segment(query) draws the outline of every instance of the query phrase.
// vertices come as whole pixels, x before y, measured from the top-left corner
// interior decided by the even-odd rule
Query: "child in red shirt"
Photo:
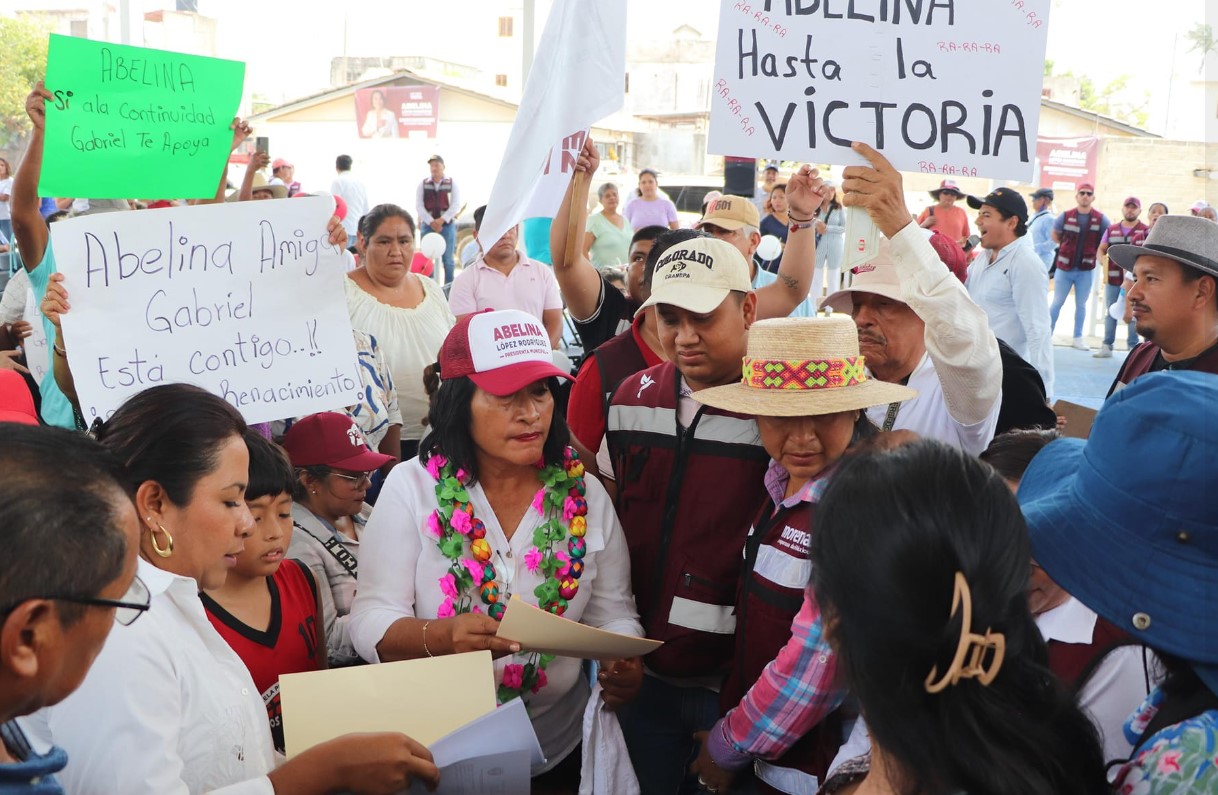
[[[295,475],[283,450],[254,432],[246,432],[245,439],[250,454],[249,481],[245,495],[246,504],[255,520],[255,528],[223,586],[200,594],[210,622],[245,663],[265,702],[276,750],[285,751],[278,680],[281,674],[324,669],[327,657],[321,603],[315,577],[302,562],[284,559],[292,534],[291,493]]]

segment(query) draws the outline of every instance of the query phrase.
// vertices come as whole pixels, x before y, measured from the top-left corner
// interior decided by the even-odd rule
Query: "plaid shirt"
[[[716,723],[708,735],[708,750],[715,763],[725,769],[735,770],[750,766],[754,757],[776,759],[842,702],[846,692],[836,685],[837,659],[824,636],[820,609],[810,588],[805,591],[803,603],[792,624],[792,637],[736,707]],[[767,490],[777,506],[789,507],[798,502],[818,502],[828,484],[831,470],[823,473],[790,498],[782,499],[789,477],[782,465],[772,462],[765,479]]]

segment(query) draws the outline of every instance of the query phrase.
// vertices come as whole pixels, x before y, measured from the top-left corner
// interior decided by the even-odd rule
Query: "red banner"
[[[1089,183],[1094,186],[1096,182],[1099,137],[1082,138],[1039,138],[1037,142],[1038,187],[1053,189],[1059,195],[1072,195],[1080,184]]]
[[[437,86],[405,86],[362,89],[355,91],[356,121],[360,138],[377,138],[436,137],[439,90]]]

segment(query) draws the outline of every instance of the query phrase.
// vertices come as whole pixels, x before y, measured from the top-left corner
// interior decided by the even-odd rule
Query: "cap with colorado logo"
[[[751,292],[752,288],[748,265],[740,251],[728,242],[709,237],[700,237],[673,245],[659,256],[653,276],[651,296],[639,310],[659,304],[666,304],[700,314],[714,311],[732,291]]]
[[[509,396],[537,381],[552,377],[570,379],[570,375],[554,365],[550,339],[541,321],[534,316],[518,310],[488,310],[466,316],[451,329],[440,349],[439,358],[440,378],[444,380],[467,376],[483,390],[497,396]]]

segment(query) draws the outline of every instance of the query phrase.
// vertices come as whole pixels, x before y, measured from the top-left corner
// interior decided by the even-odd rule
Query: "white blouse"
[[[398,405],[402,419],[401,440],[421,440],[429,404],[423,385],[422,377],[424,368],[437,360],[440,347],[455,321],[442,290],[432,279],[418,278],[425,291],[424,299],[414,309],[399,308],[380,302],[349,278],[345,278],[347,307],[353,328],[370,334],[376,339],[381,356],[388,365],[397,391]]]
[[[163,571],[140,559],[137,571],[151,593],[151,608],[130,626],[115,626],[80,688],[58,705],[38,711],[23,724],[43,742],[52,742],[68,751],[68,768],[56,775],[66,791],[78,795],[196,795],[203,792],[230,795],[274,795],[268,774],[276,764],[266,711],[260,694],[244,664],[207,620],[195,580]]]
[[[347,627],[356,650],[366,660],[379,662],[376,647],[394,622],[403,617],[435,618],[444,597],[437,582],[447,571],[451,562],[441,554],[434,538],[425,531],[427,516],[437,508],[434,480],[416,458],[391,470],[362,538],[360,583]],[[631,587],[629,556],[624,536],[608,495],[595,477],[586,477],[588,505],[585,568],[577,594],[563,616],[590,626],[639,637],[643,636]],[[534,770],[534,775],[561,761],[581,741],[581,719],[591,691],[578,659],[557,656],[546,669],[548,684],[537,693],[523,696],[548,765]],[[468,489],[475,516],[484,522],[503,597],[511,592],[537,605],[534,589],[543,582],[541,572],[531,573],[523,563],[524,554],[533,546],[533,533],[541,521],[530,507],[509,542],[479,484]],[[495,661],[497,686],[507,663],[525,663],[527,655],[504,656]]]

